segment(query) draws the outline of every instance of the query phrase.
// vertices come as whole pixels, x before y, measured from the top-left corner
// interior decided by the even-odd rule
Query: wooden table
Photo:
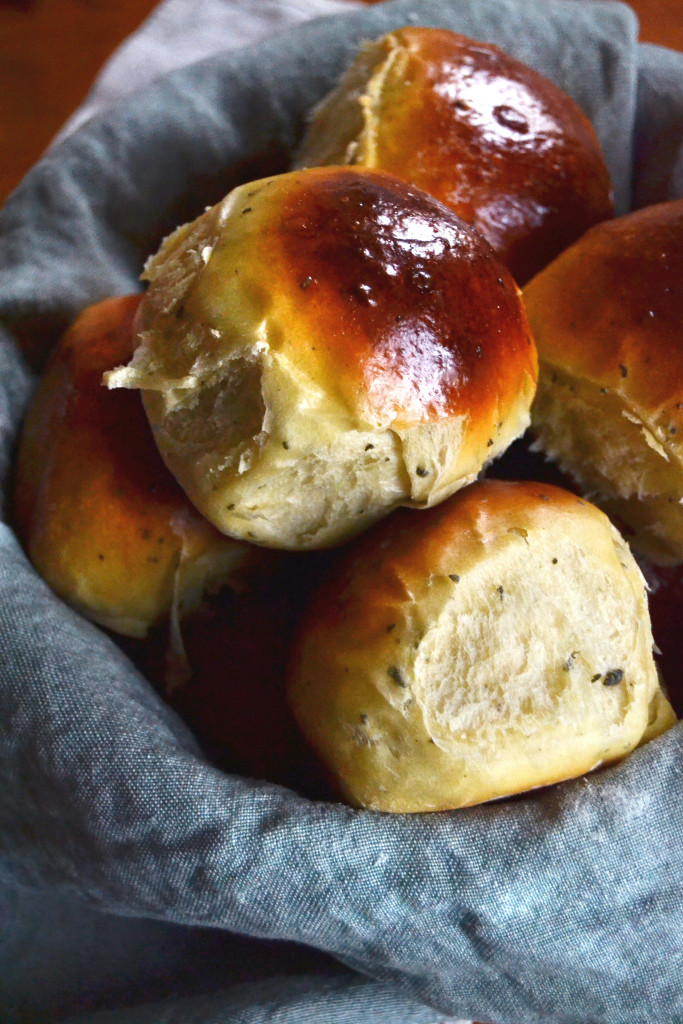
[[[156,4],[156,0],[0,0],[0,203],[38,157],[61,125],[86,94],[97,72],[112,50],[144,20]],[[641,39],[683,50],[683,0],[630,0],[641,21]]]

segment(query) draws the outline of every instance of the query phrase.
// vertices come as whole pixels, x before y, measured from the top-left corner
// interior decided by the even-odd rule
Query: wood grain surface
[[[98,70],[116,46],[138,27],[156,5],[155,0],[0,0],[0,203],[39,156],[64,121],[85,96]],[[642,39],[683,50],[683,0],[631,0],[640,20]]]

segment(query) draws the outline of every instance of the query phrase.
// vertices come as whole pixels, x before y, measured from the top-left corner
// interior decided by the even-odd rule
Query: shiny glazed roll
[[[198,509],[223,532],[268,546],[300,550],[334,545],[357,533],[400,504],[428,507],[468,483],[527,426],[536,377],[536,356],[516,285],[488,247],[443,204],[393,178],[365,170],[323,168],[268,178],[236,189],[222,202],[171,236],[145,268],[150,287],[138,313],[139,344],[131,364],[106,375],[109,386],[140,387],[160,452]]]
[[[627,531],[630,542],[660,564],[683,561],[683,267],[683,200],[646,208],[595,227],[529,284],[525,291],[527,309],[539,350],[541,371],[533,418],[538,447],[570,473]]]
[[[624,541],[600,510],[565,490],[540,484],[481,481],[429,512],[400,511],[357,543],[307,612],[290,666],[289,700],[302,731],[330,770],[345,798],[354,805],[397,813],[438,810],[478,803],[572,777],[624,757],[631,749],[675,724],[675,716],[660,687],[654,663],[644,581]]]
[[[404,27],[367,45],[336,88],[315,111],[295,161],[297,166],[344,164],[363,165],[390,172],[441,199],[484,236],[521,284],[532,276],[589,227],[613,214],[611,182],[593,127],[575,102],[549,80],[493,46],[440,29]]]
[[[102,384],[102,373],[131,356],[133,343],[132,324],[141,296],[111,298],[85,310],[62,338],[52,356],[29,408],[20,442],[15,493],[16,526],[34,566],[60,597],[91,620],[125,635],[140,637],[173,611],[178,617],[198,604],[204,591],[239,577],[248,565],[264,557],[255,548],[224,537],[198,514],[161,461],[138,395],[128,392],[111,393]]]

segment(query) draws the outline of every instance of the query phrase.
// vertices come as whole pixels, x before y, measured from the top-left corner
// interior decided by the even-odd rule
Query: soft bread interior
[[[501,753],[501,745],[517,747],[520,764],[526,759],[541,772],[551,734],[566,740],[575,734],[585,740],[592,732],[596,763],[615,754],[626,733],[642,731],[644,710],[634,698],[635,681],[641,672],[643,629],[636,602],[630,604],[628,621],[624,620],[624,594],[615,591],[612,572],[597,569],[574,543],[557,537],[552,558],[547,549],[521,539],[480,563],[454,582],[439,614],[420,642],[413,667],[413,691],[431,738],[445,751],[456,755],[467,748],[470,755],[486,763]],[[587,578],[592,592],[592,615],[584,616]],[[616,671],[624,675],[620,685],[605,686],[605,680]],[[641,719],[629,728],[630,717]],[[556,753],[553,762],[561,772]]]
[[[390,35],[363,45],[354,62],[342,77],[338,86],[313,110],[307,131],[292,166],[296,168],[340,164],[361,164],[373,166],[372,157],[373,142],[372,135],[373,108],[387,68],[400,52],[396,38]]]
[[[616,519],[630,524],[632,544],[658,562],[675,562],[683,559],[683,466],[678,438],[654,417],[642,412],[615,389],[604,388],[586,378],[582,379],[545,363],[541,365],[538,390],[532,413],[536,450],[541,450],[580,483],[586,492]]]

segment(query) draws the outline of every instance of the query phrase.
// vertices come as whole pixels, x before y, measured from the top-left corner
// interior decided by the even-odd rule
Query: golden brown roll
[[[574,101],[545,77],[494,47],[441,29],[405,27],[368,44],[336,88],[315,111],[295,162],[298,167],[331,164],[364,165],[392,173],[444,201],[483,235],[522,284],[592,225],[613,215],[611,181],[593,127]]]
[[[102,373],[131,356],[133,340],[132,324],[141,296],[112,298],[85,310],[68,330],[54,352],[30,406],[20,439],[15,496],[15,523],[33,564],[58,595],[89,619],[125,635],[142,636],[174,608],[179,615],[196,605],[205,589],[235,578],[247,563],[262,557],[250,546],[224,537],[197,513],[164,465],[155,446],[138,394],[108,391],[102,384]]]
[[[602,512],[569,492],[540,484],[482,481],[426,513],[399,512],[357,544],[308,611],[293,657],[289,677],[289,701],[303,732],[334,775],[345,798],[353,804],[379,810],[406,812],[446,809],[477,803],[572,777],[623,757],[634,747],[674,724],[676,718],[658,683],[643,579],[627,546]]]
[[[541,371],[533,418],[538,447],[560,464],[625,529],[632,544],[659,563],[683,561],[683,269],[683,199],[642,210],[595,227],[529,284],[524,295],[540,358]]]
[[[400,504],[430,506],[470,481],[526,427],[535,386],[536,357],[516,285],[485,243],[441,203],[392,177],[361,169],[323,168],[269,178],[236,189],[221,203],[171,236],[145,269],[150,286],[139,312],[139,344],[131,364],[107,375],[109,386],[139,387],[162,456],[197,507],[223,532],[268,546],[301,549],[331,546],[353,535]]]

